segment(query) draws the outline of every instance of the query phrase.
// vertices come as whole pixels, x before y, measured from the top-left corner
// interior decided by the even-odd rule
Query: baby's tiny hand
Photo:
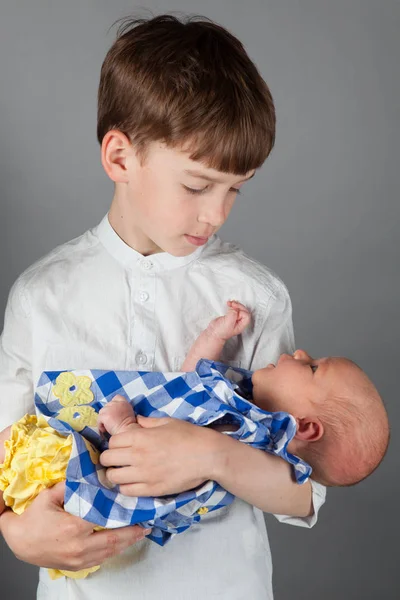
[[[232,337],[241,334],[251,321],[251,313],[244,305],[236,301],[227,301],[228,309],[226,314],[211,321],[207,329],[210,334],[224,341],[226,341]]]
[[[134,411],[130,403],[121,395],[117,395],[99,411],[98,426],[101,433],[107,432],[111,435],[125,432],[128,427],[136,424],[137,427],[141,427],[137,423]]]

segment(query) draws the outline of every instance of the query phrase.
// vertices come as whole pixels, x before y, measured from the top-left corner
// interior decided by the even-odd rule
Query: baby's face
[[[252,377],[253,389],[253,397],[256,404],[268,411],[283,411],[291,413],[296,417],[301,417],[303,412],[308,413],[311,405],[315,406],[326,398],[329,391],[337,387],[341,378],[341,371],[349,366],[346,359],[336,358],[326,358],[314,359],[302,350],[297,350],[293,355],[285,354],[281,355],[276,365],[270,364],[264,368],[254,372]]]

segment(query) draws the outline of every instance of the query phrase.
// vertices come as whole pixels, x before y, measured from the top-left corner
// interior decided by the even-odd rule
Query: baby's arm
[[[9,439],[11,432],[11,426],[9,426],[1,432],[0,433],[0,465],[3,464],[5,456],[5,451],[4,442]],[[3,500],[3,493],[0,489],[0,514],[2,514],[5,509],[5,504]]]
[[[98,426],[101,433],[107,431],[111,436],[119,433],[123,433],[131,429],[140,427],[137,423],[134,411],[130,403],[121,395],[117,395],[99,411]]]
[[[243,332],[250,322],[251,318],[251,314],[245,306],[238,302],[234,301],[227,301],[228,309],[226,314],[211,321],[207,328],[198,337],[191,348],[181,368],[184,371],[191,371],[195,369],[197,363],[202,357],[211,360],[219,360],[223,347],[228,339]]]

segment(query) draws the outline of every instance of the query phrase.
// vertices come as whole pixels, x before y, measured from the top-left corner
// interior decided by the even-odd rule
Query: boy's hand
[[[10,438],[11,432],[11,426],[9,426],[1,432],[0,433],[0,464],[4,464],[5,452],[4,442]],[[3,499],[3,493],[0,489],[0,515],[3,513],[6,508],[5,503]]]
[[[217,447],[214,440],[224,436],[206,428],[173,418],[148,418],[137,415],[137,419],[141,428],[113,436],[109,440],[109,449],[100,455],[100,463],[106,467],[121,467],[107,469],[107,476],[112,484],[120,484],[120,492],[128,496],[159,496],[182,492],[196,487],[212,477]]]
[[[224,342],[233,337],[242,333],[249,324],[251,320],[251,313],[244,305],[236,301],[227,301],[228,309],[226,314],[211,321],[206,330],[208,334],[221,340]]]
[[[28,563],[43,567],[75,571],[101,564],[106,559],[121,553],[136,542],[142,539],[148,531],[136,525],[116,529],[93,532],[93,525],[64,511],[63,507],[65,483],[63,482],[41,492],[23,514],[17,515],[7,509],[0,518],[0,528],[6,542],[17,558]]]

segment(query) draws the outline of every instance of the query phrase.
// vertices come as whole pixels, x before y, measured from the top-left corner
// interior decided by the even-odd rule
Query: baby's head
[[[314,479],[326,485],[335,486],[352,485],[364,479],[376,469],[385,455],[389,439],[389,425],[386,411],[376,388],[363,371],[353,362],[344,358],[336,357],[313,359],[303,350],[298,350],[292,355],[282,354],[275,366],[271,364],[253,373],[253,396],[255,403],[265,410],[288,412],[295,417],[297,425],[296,437],[289,443],[288,450],[302,458],[312,466]]]

